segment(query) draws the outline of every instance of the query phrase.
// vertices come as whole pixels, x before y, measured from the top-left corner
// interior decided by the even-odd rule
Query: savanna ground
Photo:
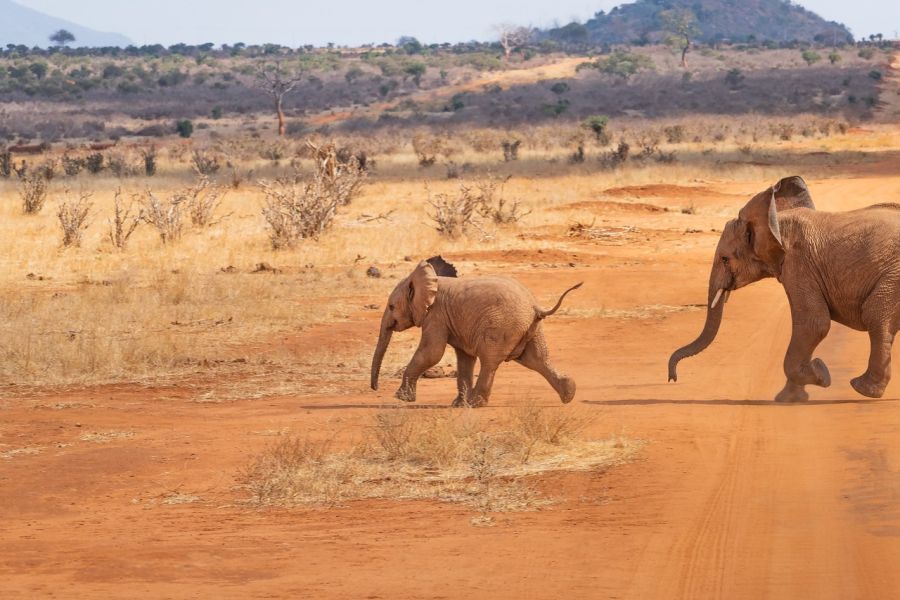
[[[160,151],[160,172],[153,178],[80,175],[52,180],[50,200],[38,215],[22,215],[16,181],[0,181],[0,508],[0,589],[4,598],[101,597],[557,598],[891,598],[900,585],[900,509],[897,381],[878,402],[857,397],[846,382],[865,368],[866,336],[835,325],[818,353],[830,366],[835,384],[801,405],[774,405],[791,322],[785,297],[775,281],[764,281],[732,295],[718,340],[705,353],[682,364],[678,384],[665,383],[667,357],[701,329],[708,265],[720,228],[750,196],[785,175],[803,174],[820,210],[842,210],[900,199],[900,135],[894,122],[840,128],[812,117],[792,119],[798,131],[785,137],[783,121],[683,119],[679,124],[728,132],[722,139],[662,141],[652,156],[611,167],[597,159],[617,147],[597,148],[587,136],[587,160],[573,164],[571,143],[550,147],[526,143],[514,162],[461,146],[423,170],[408,145],[377,160],[366,186],[320,238],[273,251],[261,214],[262,192],[250,179],[283,173],[288,159],[242,159],[239,169],[255,173],[225,195],[211,227],[190,226],[176,243],[163,244],[154,229],[143,223],[121,253],[105,239],[114,193],[169,195],[192,181],[185,146],[171,142]],[[423,379],[416,405],[401,405],[392,398],[397,375],[418,341],[417,331],[394,335],[378,393],[368,389],[368,369],[385,296],[419,259],[439,252],[465,275],[506,274],[522,280],[546,306],[573,282],[586,282],[545,325],[555,363],[579,383],[576,401],[564,407],[541,377],[512,364],[500,368],[490,406],[474,411],[448,409],[456,388],[451,378]],[[513,225],[484,223],[451,241],[434,231],[426,198],[457,192],[461,180],[445,178],[449,161],[460,167],[465,181],[511,176],[502,194],[532,212]],[[61,249],[55,207],[64,187],[93,192],[90,222],[80,247]],[[632,153],[668,123],[628,126]],[[894,89],[882,94],[885,112],[896,110]]]

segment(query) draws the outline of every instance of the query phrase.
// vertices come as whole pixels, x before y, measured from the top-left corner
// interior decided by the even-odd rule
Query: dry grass
[[[482,514],[533,509],[551,501],[536,490],[531,476],[550,471],[584,470],[608,466],[631,456],[639,444],[631,440],[589,440],[582,435],[591,419],[574,407],[548,409],[528,404],[502,413],[499,419],[490,411],[428,411],[404,409],[378,412],[366,428],[365,437],[348,448],[339,448],[335,439],[293,435],[279,440],[257,456],[238,476],[250,494],[249,502],[259,506],[290,506],[303,505],[336,506],[350,501],[367,498],[406,499],[430,499],[467,504]]]

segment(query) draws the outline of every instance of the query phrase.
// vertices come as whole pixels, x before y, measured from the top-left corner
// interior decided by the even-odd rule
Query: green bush
[[[193,124],[190,120],[184,119],[186,120],[180,120],[176,122],[176,131],[180,137],[185,138],[190,138],[193,133],[194,128]]]
[[[583,127],[592,131],[596,137],[597,141],[601,141],[605,138],[607,138],[607,129],[609,121],[609,117],[605,115],[595,115],[587,118],[582,124]]]
[[[808,66],[810,66],[821,60],[821,56],[816,52],[812,50],[804,50],[801,54],[801,56]]]

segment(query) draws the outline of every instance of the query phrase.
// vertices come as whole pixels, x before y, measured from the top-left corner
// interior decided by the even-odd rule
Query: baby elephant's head
[[[456,269],[437,255],[420,263],[411,274],[401,281],[390,294],[382,317],[379,337],[372,363],[371,382],[372,389],[377,389],[380,366],[393,332],[403,331],[413,326],[421,326],[429,309],[434,302],[438,292],[438,276],[456,277]]]

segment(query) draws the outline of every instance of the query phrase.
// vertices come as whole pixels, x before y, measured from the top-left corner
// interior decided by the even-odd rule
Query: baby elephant
[[[448,343],[456,350],[458,394],[452,406],[483,406],[488,402],[496,370],[502,362],[513,360],[543,375],[559,395],[564,404],[574,399],[576,387],[572,379],[558,373],[550,363],[541,321],[556,312],[567,294],[583,284],[578,284],[565,291],[551,310],[541,310],[530,291],[515,280],[502,277],[456,278],[456,269],[438,256],[421,262],[412,273],[398,284],[389,297],[382,319],[380,333],[371,368],[371,388],[377,391],[380,367],[393,332],[403,331],[415,325],[423,330],[418,348],[404,372],[401,385],[395,396],[399,399],[410,402],[415,401],[417,380],[428,369],[440,361]],[[477,383],[473,386],[473,373],[476,357],[481,365]]]

